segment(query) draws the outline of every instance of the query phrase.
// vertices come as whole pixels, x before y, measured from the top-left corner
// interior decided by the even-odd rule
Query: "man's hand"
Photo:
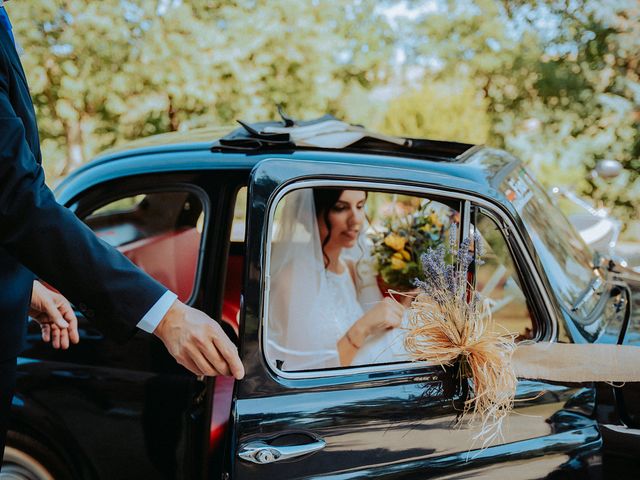
[[[161,339],[167,349],[177,362],[195,374],[209,376],[223,375],[227,376],[232,375],[238,380],[244,377],[244,369],[235,346],[223,331],[219,324],[201,311],[192,308],[176,300],[154,331],[155,335]]]
[[[40,325],[43,341],[52,343],[53,348],[57,349],[61,348],[65,350],[69,348],[70,342],[76,345],[79,341],[77,325],[77,319],[72,307],[66,298],[60,294],[52,291],[47,288],[38,281],[34,281],[33,286],[29,315]]]

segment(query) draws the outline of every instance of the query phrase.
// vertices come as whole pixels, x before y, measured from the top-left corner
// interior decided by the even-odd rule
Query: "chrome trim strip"
[[[461,236],[458,240],[463,239],[469,237],[470,233],[470,229],[471,221],[470,217],[471,213],[471,203],[469,200],[465,200],[463,204],[463,208],[462,217],[463,220]]]
[[[551,343],[557,339],[558,327],[558,320],[549,298],[549,292],[545,289],[538,272],[524,244],[513,223],[499,211],[496,205],[479,198],[463,193],[449,192],[432,188],[420,187],[397,184],[392,185],[367,181],[349,180],[304,180],[286,185],[272,194],[267,202],[267,226],[266,235],[262,240],[265,254],[261,277],[261,287],[266,285],[265,280],[269,277],[271,253],[271,242],[273,223],[276,208],[281,199],[290,192],[299,189],[317,187],[338,187],[364,189],[375,191],[382,191],[399,192],[423,196],[432,195],[451,198],[456,200],[472,202],[485,208],[509,227],[533,274],[535,283],[544,300],[551,323]],[[259,340],[262,355],[269,369],[273,371],[276,376],[287,379],[301,379],[335,377],[339,377],[361,373],[375,373],[403,369],[414,369],[432,366],[425,362],[408,362],[380,365],[376,365],[309,372],[285,372],[271,366],[264,347],[264,340],[268,332],[268,314],[269,300],[268,295],[262,294],[267,287],[261,289],[262,307]]]

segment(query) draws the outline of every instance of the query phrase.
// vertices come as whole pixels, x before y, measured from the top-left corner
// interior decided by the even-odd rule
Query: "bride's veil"
[[[313,188],[298,189],[287,194],[277,207],[271,243],[271,253],[269,269],[268,302],[268,312],[265,344],[268,361],[271,365],[286,371],[326,368],[339,366],[337,347],[339,334],[335,319],[331,312],[332,299],[326,284],[326,274],[313,196]]]

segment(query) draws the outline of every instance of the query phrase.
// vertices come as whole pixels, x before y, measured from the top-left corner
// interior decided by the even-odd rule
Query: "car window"
[[[147,195],[141,194],[123,198],[109,203],[92,212],[91,216],[96,216],[110,214],[129,212],[137,208]]]
[[[481,211],[476,214],[475,227],[480,235],[484,253],[476,268],[476,289],[487,302],[496,326],[501,331],[505,331],[516,334],[518,340],[533,339],[535,334],[532,318],[515,265],[514,260],[502,231],[491,217]]]
[[[138,266],[169,289],[178,295],[180,300],[187,301],[191,296],[194,286],[205,218],[203,202],[195,192],[172,191],[130,195],[116,199],[94,210],[84,218],[85,223],[103,240],[117,248]]]
[[[565,308],[573,311],[580,300],[592,287],[597,278],[592,265],[593,255],[589,248],[560,211],[551,202],[546,194],[525,170],[521,169],[517,174],[507,178],[502,186],[504,193],[516,208],[534,244],[550,283]],[[581,312],[586,316],[594,309],[598,296],[591,296],[591,303],[582,305]]]
[[[403,345],[406,320],[403,307],[391,313],[384,309],[385,296],[393,296],[400,302],[405,298],[401,292],[414,290],[413,280],[421,275],[420,254],[441,244],[448,245],[450,225],[459,222],[459,202],[442,199],[420,197],[399,193],[323,187],[293,190],[282,197],[271,216],[267,293],[263,334],[266,358],[271,367],[286,372],[335,369],[345,367],[405,362],[410,359]]]

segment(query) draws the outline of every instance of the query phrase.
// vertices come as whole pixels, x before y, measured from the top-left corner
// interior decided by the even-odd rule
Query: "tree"
[[[39,119],[48,174],[64,174],[105,148],[127,139],[203,125],[228,124],[239,117],[249,120],[273,118],[278,102],[294,117],[310,117],[328,113],[375,128],[379,122],[388,132],[487,143],[505,147],[524,158],[546,184],[565,182],[640,219],[637,197],[640,193],[640,85],[638,52],[640,48],[640,8],[635,0],[541,0],[533,3],[504,0],[407,0],[403,2],[364,0],[269,0],[102,0],[41,0],[37,2],[9,2],[16,33],[25,49],[24,61]],[[588,172],[600,158],[615,158],[625,165],[625,175],[611,184],[589,178]],[[393,21],[388,12],[399,5],[410,13]]]
[[[526,160],[547,185],[560,182],[576,187],[582,192],[615,204],[628,215],[640,218],[640,210],[633,204],[640,191],[638,174],[640,101],[640,84],[637,53],[640,49],[640,8],[635,1],[607,2],[600,0],[549,0],[532,3],[484,0],[443,1],[436,2],[438,7],[416,19],[414,41],[406,47],[413,62],[425,65],[425,83],[438,79],[470,78],[486,98],[491,122],[490,142],[514,151]],[[589,172],[600,158],[616,158],[625,165],[625,174],[611,185],[590,179]]]
[[[106,0],[99,2],[76,0],[44,0],[40,2],[19,2],[9,6],[16,32],[25,49],[24,63],[34,96],[49,174],[65,174],[104,148],[126,139],[207,124],[228,124],[237,118],[256,120],[274,117],[276,104],[283,104],[290,115],[309,116],[341,111],[341,94],[355,85],[368,86],[384,78],[392,48],[388,26],[372,0],[347,3],[337,0],[310,3],[293,0],[182,1],[176,0]],[[62,159],[53,165],[48,158]]]
[[[416,138],[428,138],[481,144],[486,142],[491,124],[487,111],[487,101],[477,91],[469,80],[465,79],[450,82],[436,81],[427,83],[421,90],[404,94],[390,102],[389,106],[383,121],[382,128],[386,133],[409,136]]]

